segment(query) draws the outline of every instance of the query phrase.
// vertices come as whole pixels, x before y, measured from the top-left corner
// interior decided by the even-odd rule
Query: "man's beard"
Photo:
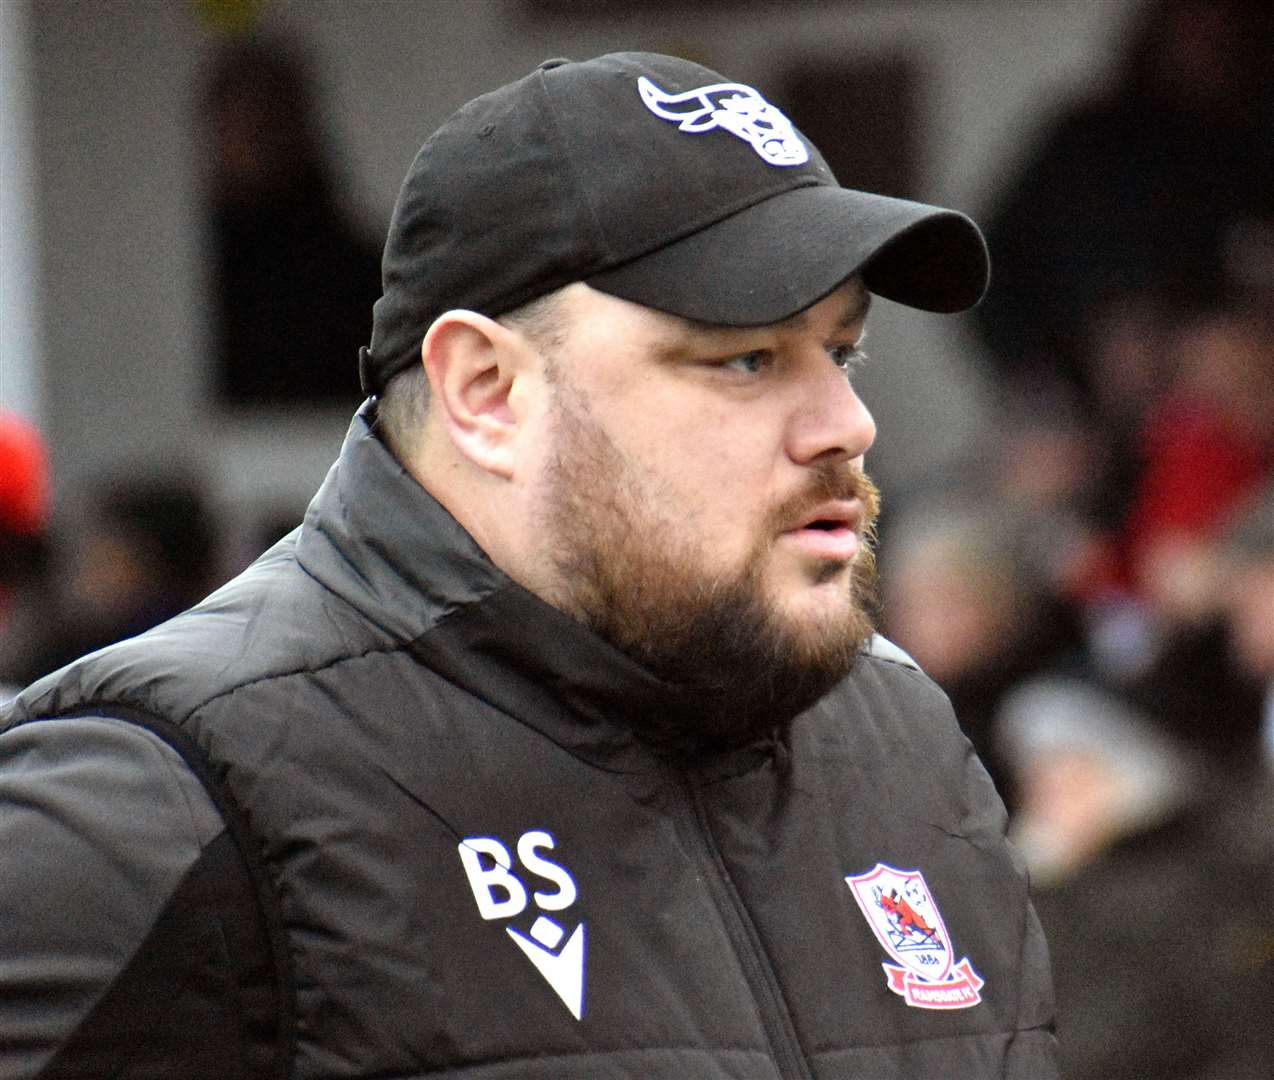
[[[806,487],[764,516],[756,544],[741,570],[731,575],[707,571],[707,541],[687,537],[653,507],[642,482],[604,431],[585,414],[571,390],[557,383],[557,443],[549,471],[544,521],[560,592],[549,599],[674,689],[687,707],[650,718],[637,735],[663,751],[696,757],[757,741],[818,700],[847,675],[873,628],[877,596],[874,556],[868,545],[879,506],[878,490],[861,471],[844,462],[814,467]],[[844,582],[843,610],[803,626],[784,616],[764,589],[764,572],[779,535],[821,503],[852,498],[860,499],[865,509],[863,542]],[[815,580],[826,584],[845,570],[844,563],[828,563]]]

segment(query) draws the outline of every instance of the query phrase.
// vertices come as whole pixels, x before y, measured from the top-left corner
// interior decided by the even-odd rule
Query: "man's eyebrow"
[[[865,319],[872,305],[873,296],[870,292],[863,290],[842,316],[837,325],[839,329],[845,329]]]

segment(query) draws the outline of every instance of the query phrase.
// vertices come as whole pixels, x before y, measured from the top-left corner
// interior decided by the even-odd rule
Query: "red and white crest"
[[[883,949],[898,963],[883,965],[890,989],[904,998],[907,1004],[919,1008],[942,1009],[967,1008],[979,1003],[983,981],[972,968],[967,958],[956,961],[951,941],[936,903],[920,870],[900,870],[879,862],[871,871],[845,877],[858,906]]]

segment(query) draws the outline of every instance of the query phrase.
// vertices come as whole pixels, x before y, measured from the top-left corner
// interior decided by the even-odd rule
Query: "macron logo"
[[[472,837],[462,840],[457,849],[481,917],[485,920],[510,920],[522,915],[532,903],[539,913],[525,930],[506,925],[506,933],[541,974],[577,1021],[582,1018],[585,958],[585,925],[580,921],[569,934],[559,922],[543,912],[564,912],[577,898],[577,888],[569,872],[540,853],[555,848],[554,838],[545,831],[533,830],[522,834],[516,845],[517,860],[523,870],[552,887],[532,891],[514,871],[512,854],[505,845],[493,837]]]

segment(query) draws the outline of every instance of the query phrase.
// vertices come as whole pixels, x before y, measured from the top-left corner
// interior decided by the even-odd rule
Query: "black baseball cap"
[[[550,60],[526,77],[471,101],[430,136],[410,166],[393,215],[383,258],[383,295],[375,304],[371,346],[360,351],[360,376],[366,393],[378,393],[392,376],[419,361],[420,344],[432,321],[449,309],[468,309],[495,317],[576,280],[639,304],[703,323],[733,326],[768,325],[802,312],[857,273],[872,293],[933,312],[956,312],[975,305],[986,289],[989,267],[986,245],[975,223],[959,212],[841,187],[819,153],[761,93],[684,59],[648,53],[616,53],[581,62]]]

